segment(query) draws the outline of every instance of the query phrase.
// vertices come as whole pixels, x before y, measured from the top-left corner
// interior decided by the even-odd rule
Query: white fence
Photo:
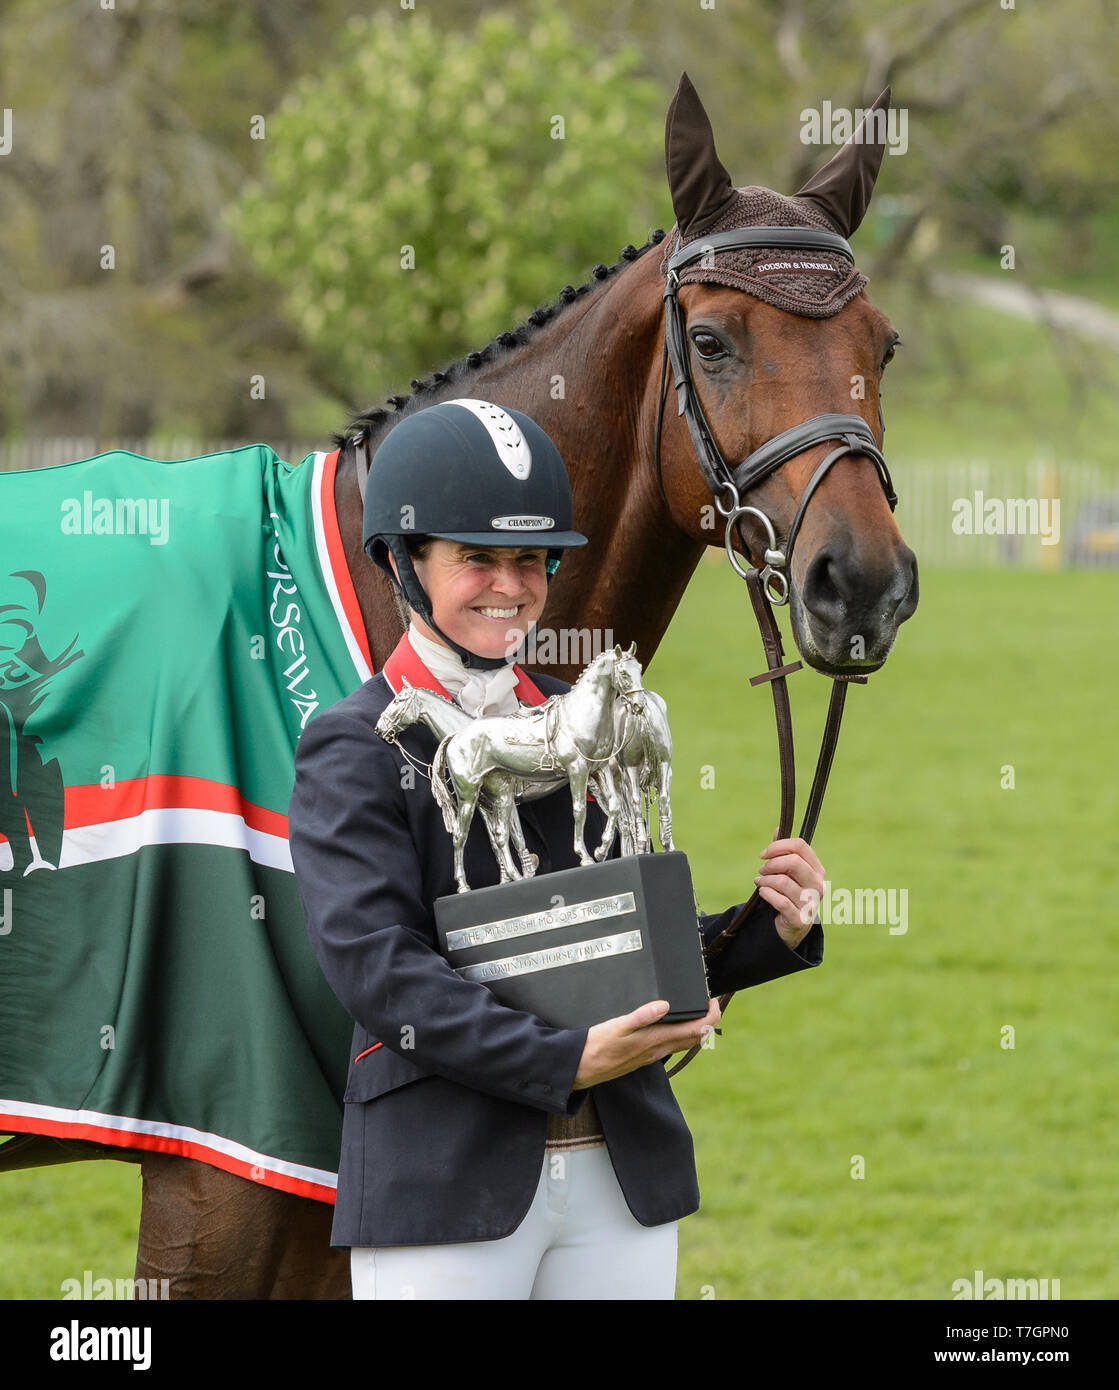
[[[914,461],[894,456],[890,461],[899,501],[895,517],[906,541],[915,551],[922,567],[998,567],[1119,566],[1119,472],[1093,464],[1036,460],[1017,463]],[[257,440],[114,439],[52,437],[0,442],[0,471],[45,467],[80,459],[112,447],[164,459],[188,458],[234,448]],[[279,456],[293,462],[329,445],[325,439],[269,442]]]
[[[899,498],[895,520],[922,567],[999,567],[1047,568],[1119,565],[1119,472],[1091,463],[1043,460],[995,463],[983,460],[909,462],[891,458],[891,471]]]

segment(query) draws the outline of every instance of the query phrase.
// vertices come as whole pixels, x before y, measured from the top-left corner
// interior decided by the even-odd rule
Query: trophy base
[[[653,999],[666,999],[671,1007],[662,1021],[675,1022],[704,1017],[710,1004],[691,876],[686,856],[680,850],[624,857],[444,897],[435,902],[435,918],[441,952],[462,977],[486,984],[503,1004],[532,1013],[555,1027],[582,1028],[622,1015]]]

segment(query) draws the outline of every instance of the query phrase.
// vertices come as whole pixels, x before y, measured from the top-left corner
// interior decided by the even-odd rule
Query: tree
[[[667,204],[661,162],[664,96],[659,85],[639,75],[642,57],[632,46],[603,51],[576,38],[564,13],[538,4],[527,13],[489,13],[468,33],[407,10],[349,24],[344,57],[324,74],[302,80],[268,121],[261,179],[247,188],[230,216],[230,228],[257,268],[282,288],[284,306],[343,397],[365,397],[377,383],[400,382],[483,343],[547,299],[557,277],[581,279],[622,240],[645,241],[657,207]]]
[[[6,0],[0,32],[0,116],[6,111],[6,150],[0,147],[0,363],[5,389],[0,400],[0,434],[49,432],[83,437],[83,448],[158,431],[280,439],[293,428],[292,413],[319,398],[296,335],[273,314],[274,291],[244,272],[220,228],[221,213],[255,167],[260,147],[249,138],[252,114],[267,111],[294,71],[312,70],[329,57],[337,32],[358,0],[215,0],[180,6],[123,0],[106,7],[95,0]],[[267,377],[267,397],[250,396],[252,376]]]

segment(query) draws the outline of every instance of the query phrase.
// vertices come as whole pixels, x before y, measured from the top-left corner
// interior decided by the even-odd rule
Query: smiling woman
[[[479,550],[467,544],[427,538],[421,550],[408,546],[417,578],[431,600],[432,612],[442,630],[463,646],[485,657],[510,657],[518,650],[543,611],[547,595],[546,548]],[[421,633],[433,642],[441,640],[421,616],[412,618]],[[396,581],[401,580],[394,558],[389,556]]]
[[[417,723],[388,741],[378,722],[408,684],[446,695],[452,728],[479,716],[514,715],[570,688],[556,677],[522,670],[512,657],[543,612],[549,582],[566,550],[587,543],[572,525],[571,490],[563,460],[549,436],[529,416],[474,399],[458,399],[409,415],[388,433],[371,459],[364,500],[363,548],[399,587],[409,607],[409,628],[376,677],[309,723],[299,744],[289,822],[291,852],[312,943],[326,978],[354,1019],[332,1244],[350,1249],[354,1298],[670,1299],[674,1292],[677,1221],[699,1205],[692,1141],[661,1061],[698,1043],[720,1018],[713,999],[704,1018],[666,1024],[667,1002],[651,1000],[628,1014],[582,1029],[552,1027],[529,1011],[504,1006],[487,987],[454,971],[438,950],[433,905],[456,890],[456,866],[475,888],[496,884],[499,870],[486,832],[476,819],[452,859],[448,822],[420,768],[438,762],[436,733]],[[757,903],[708,983],[741,988],[812,967],[822,958],[822,930],[801,915],[800,889],[824,884],[821,864],[799,840],[766,867],[766,892],[782,883],[795,899]],[[545,875],[576,867],[575,812],[568,786],[520,805],[524,872]],[[704,940],[713,939],[739,907],[698,921]],[[584,809],[588,835],[601,838],[605,817],[594,802]]]
[[[548,581],[555,574],[565,549],[586,544],[586,538],[572,528],[571,491],[564,462],[550,437],[531,418],[476,399],[460,398],[418,412],[390,431],[372,461],[366,492],[363,543],[371,559],[389,574],[411,609],[410,616],[424,636],[451,649],[466,667],[486,672],[507,664],[543,609]],[[445,605],[448,628],[441,622]]]

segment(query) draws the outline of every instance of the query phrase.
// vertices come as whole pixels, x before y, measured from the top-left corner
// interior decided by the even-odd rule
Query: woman
[[[380,674],[307,725],[299,743],[290,819],[291,850],[314,949],[328,980],[354,1019],[332,1245],[350,1248],[354,1298],[673,1298],[677,1221],[698,1207],[693,1145],[661,1063],[702,1039],[720,1018],[714,999],[706,1019],[669,1025],[658,1022],[669,1006],[660,1000],[588,1029],[561,1029],[499,1003],[484,985],[460,979],[436,949],[432,903],[455,890],[451,842],[427,782],[412,765],[430,763],[437,741],[419,724],[401,737],[410,759],[375,733],[376,722],[405,679],[456,697],[470,715],[504,714],[569,687],[547,674],[528,676],[508,660],[543,612],[548,583],[565,549],[587,543],[571,526],[571,494],[564,464],[548,436],[528,416],[466,399],[423,409],[394,427],[373,458],[365,499],[365,549],[392,577],[410,608],[410,628]],[[813,850],[798,839],[767,846],[759,906],[710,973],[714,996],[811,967],[822,959],[822,928],[808,922],[825,874]],[[520,807],[526,842],[542,873],[576,866],[569,791],[562,789]],[[473,888],[498,882],[497,863],[478,817],[466,844],[465,868]],[[704,940],[711,940],[738,909],[700,918]],[[586,842],[600,836],[605,818],[588,806]]]

